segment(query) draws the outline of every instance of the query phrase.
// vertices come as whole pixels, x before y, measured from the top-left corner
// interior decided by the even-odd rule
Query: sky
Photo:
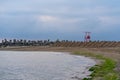
[[[114,41],[112,40],[119,41],[120,39],[120,35],[119,37],[120,29],[120,0],[0,0],[0,39],[5,39],[3,38],[12,39],[36,39],[34,40],[43,39],[47,39],[54,40],[58,39],[63,40],[76,40],[80,41],[84,40],[85,31],[86,32],[91,32],[91,40],[107,40]]]

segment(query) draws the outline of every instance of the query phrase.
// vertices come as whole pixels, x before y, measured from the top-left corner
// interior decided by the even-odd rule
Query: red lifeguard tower
[[[90,42],[91,37],[90,34],[92,32],[85,32],[85,42]]]

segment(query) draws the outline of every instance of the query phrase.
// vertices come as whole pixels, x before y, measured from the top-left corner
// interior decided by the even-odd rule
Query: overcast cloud
[[[60,39],[79,40],[83,40],[84,32],[88,31],[91,32],[92,32],[92,40],[120,40],[119,34],[120,26],[120,0],[0,0],[0,33],[1,38],[15,38],[34,39],[48,39],[48,38],[52,40],[56,39]]]

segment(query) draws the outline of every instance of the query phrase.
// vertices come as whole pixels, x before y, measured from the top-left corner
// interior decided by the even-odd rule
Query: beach
[[[27,47],[21,46],[23,47],[18,47],[14,46],[16,47],[10,47],[0,48],[1,51],[45,51],[60,52],[67,52],[71,53],[78,52],[88,52],[92,53],[96,55],[101,55],[111,59],[117,62],[115,66],[115,71],[119,73],[120,71],[120,67],[119,69],[120,65],[120,48],[86,48],[72,47],[56,47],[44,46],[38,47],[40,46],[31,46]],[[98,63],[100,62],[96,60],[96,62],[98,62],[97,64],[100,64]],[[90,57],[92,58],[92,56],[87,56]],[[82,55],[85,56],[87,55]]]

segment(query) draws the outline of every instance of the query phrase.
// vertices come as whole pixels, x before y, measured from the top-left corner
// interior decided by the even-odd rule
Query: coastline
[[[110,59],[115,61],[116,62],[115,67],[115,71],[118,72],[119,72],[118,76],[119,75],[120,78],[120,68],[119,69],[120,65],[120,49],[118,48],[86,48],[72,47],[54,47],[44,46],[40,47],[36,46],[35,48],[35,46],[25,47],[15,47],[17,46],[13,47],[0,48],[0,51],[45,51],[60,52],[68,52],[72,54],[75,54],[75,52],[84,52],[82,53],[87,52],[94,54],[91,56],[91,55],[86,54],[88,55],[84,54],[78,54],[80,55],[90,57],[94,59],[96,59],[94,60],[98,63],[96,64],[99,65],[101,61],[99,60],[101,59],[95,58],[95,56],[93,56],[94,55],[98,55],[98,54]],[[91,80],[89,79],[84,79],[87,80]]]

